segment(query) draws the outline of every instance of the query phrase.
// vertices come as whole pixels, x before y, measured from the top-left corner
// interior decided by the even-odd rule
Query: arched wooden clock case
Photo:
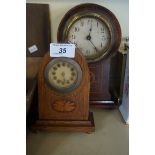
[[[121,29],[118,20],[112,12],[106,8],[96,4],[87,3],[85,4],[81,4],[69,10],[64,16],[59,25],[57,34],[57,38],[58,42],[71,42],[75,43],[85,56],[87,60],[90,72],[90,105],[97,107],[108,108],[114,108],[118,102],[113,99],[110,90],[110,86],[109,82],[111,81],[110,76],[110,68],[111,60],[117,53],[121,40]],[[91,51],[91,47],[95,47]],[[94,23],[90,24],[91,20]],[[83,31],[80,32],[81,28]],[[105,39],[107,41],[104,41],[104,37]]]
[[[87,63],[84,57],[78,49],[76,49],[75,56],[76,57],[72,59],[68,58],[54,58],[50,57],[49,52],[44,56],[39,68],[38,79],[38,96],[39,104],[38,102],[39,108],[39,117],[33,127],[34,130],[55,131],[74,131],[91,132],[95,130],[94,126],[93,113],[89,111],[89,96],[90,82],[89,71]]]

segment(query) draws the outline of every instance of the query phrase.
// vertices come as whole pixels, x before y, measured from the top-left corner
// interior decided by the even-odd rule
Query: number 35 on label
[[[50,56],[53,57],[65,57],[74,58],[75,56],[75,44],[66,44],[62,43],[64,44],[60,43],[51,43],[50,46]]]

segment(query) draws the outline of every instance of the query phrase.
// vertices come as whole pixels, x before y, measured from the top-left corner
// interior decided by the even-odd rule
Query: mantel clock
[[[57,38],[58,42],[70,42],[75,44],[83,54],[88,62],[90,73],[90,105],[98,107],[106,107],[110,108],[115,106],[114,102],[109,91],[109,84],[110,62],[111,58],[116,54],[120,44],[121,40],[121,31],[119,23],[115,16],[111,11],[104,7],[96,4],[87,3],[85,4],[81,4],[69,10],[64,16],[59,25],[57,34]]]
[[[39,117],[34,126],[33,125],[33,129],[37,130],[56,131],[77,131],[90,132],[94,131],[94,126],[93,113],[89,111],[89,96],[90,82],[89,71],[87,63],[84,57],[78,49],[76,49],[75,54],[75,58],[71,59],[72,58],[62,57],[56,58],[50,57],[49,52],[44,56],[39,68],[38,79],[39,113]]]

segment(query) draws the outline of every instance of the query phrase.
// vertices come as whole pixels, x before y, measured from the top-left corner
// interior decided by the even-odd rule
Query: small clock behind
[[[40,65],[38,76],[38,80],[39,110],[39,118],[33,127],[34,130],[55,131],[76,131],[91,132],[95,130],[94,126],[93,113],[89,112],[89,95],[90,83],[88,66],[86,61],[84,57],[77,48],[75,54],[75,59],[63,58],[54,58],[50,57],[49,52],[45,55]]]

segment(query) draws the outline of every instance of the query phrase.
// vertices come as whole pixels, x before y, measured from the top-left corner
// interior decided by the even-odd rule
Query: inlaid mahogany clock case
[[[115,100],[113,100],[113,97],[110,90],[110,83],[108,83],[114,79],[110,79],[111,62],[112,58],[113,58],[117,55],[119,46],[121,41],[121,29],[118,21],[114,14],[109,10],[104,7],[95,4],[85,3],[87,4],[83,4],[76,6],[67,12],[64,16],[59,25],[58,31],[57,34],[57,38],[58,42],[67,42],[66,38],[64,36],[66,28],[65,25],[67,20],[69,20],[74,14],[78,12],[80,14],[81,9],[86,11],[84,12],[93,12],[105,15],[111,23],[114,29],[113,33],[115,33],[114,43],[107,55],[100,60],[100,61],[88,63],[89,68],[90,72],[90,105],[95,107],[108,108],[113,108],[117,106],[118,102]]]
[[[38,105],[39,117],[33,127],[34,130],[53,131],[75,131],[90,132],[95,130],[94,126],[93,113],[89,112],[89,96],[90,82],[89,71],[87,63],[84,57],[78,49],[76,49],[74,61],[75,61],[80,65],[82,72],[82,78],[81,82],[79,86],[73,90],[69,92],[60,92],[48,86],[44,74],[45,76],[45,69],[48,63],[52,60],[53,60],[58,58],[54,58],[50,57],[49,53],[48,53],[44,56],[42,61],[40,64],[38,76]]]

